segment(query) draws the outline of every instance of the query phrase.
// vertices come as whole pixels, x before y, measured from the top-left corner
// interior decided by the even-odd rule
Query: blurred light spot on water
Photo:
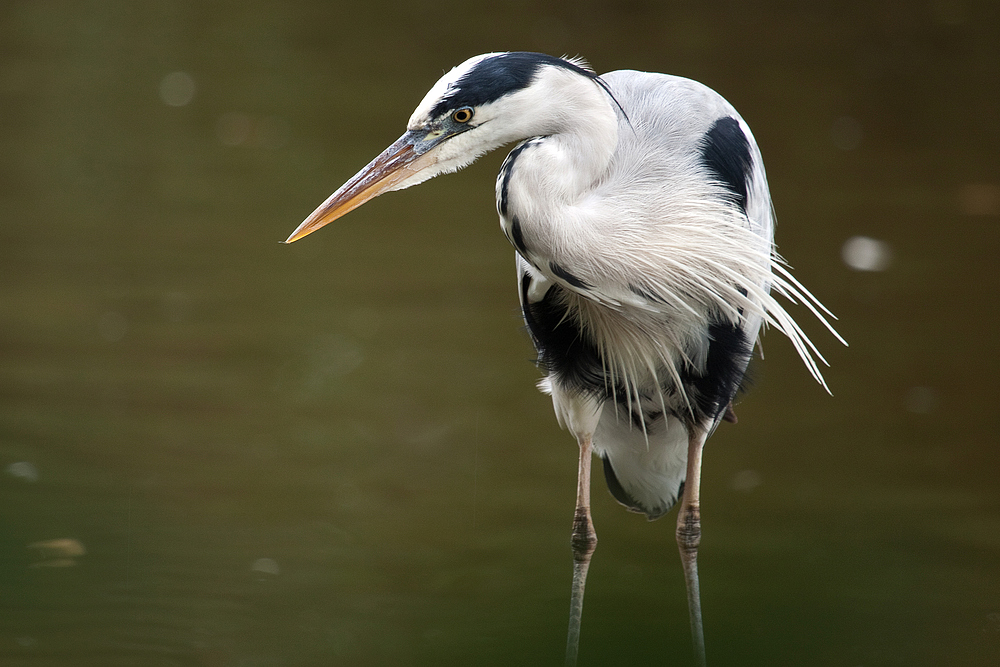
[[[831,140],[836,147],[842,150],[851,150],[855,149],[860,145],[862,137],[862,128],[860,123],[854,118],[848,116],[844,116],[835,120],[831,128]]]
[[[937,406],[938,402],[938,397],[937,393],[933,388],[924,386],[916,386],[909,389],[906,393],[904,399],[904,406],[907,411],[916,414],[925,414],[933,412]]]
[[[735,474],[731,481],[731,486],[734,490],[744,492],[749,492],[759,486],[762,482],[761,476],[755,470],[744,470]]]
[[[958,195],[958,207],[963,214],[981,216],[1000,215],[1000,185],[989,183],[970,183],[961,188]]]
[[[218,140],[223,145],[233,147],[242,146],[259,147],[267,149],[279,149],[288,143],[289,129],[287,122],[283,119],[275,117],[259,117],[237,112],[231,112],[221,115],[216,123],[216,132]]]
[[[122,314],[116,311],[106,311],[100,317],[98,324],[98,329],[100,337],[107,342],[119,342],[124,338],[128,330],[128,322]]]
[[[252,564],[251,571],[268,575],[275,576],[280,575],[280,568],[276,560],[269,558],[259,558]]]
[[[160,82],[159,92],[162,100],[166,105],[177,107],[188,105],[193,100],[196,86],[192,77],[185,72],[177,71],[166,75]]]
[[[843,261],[848,267],[860,271],[884,271],[889,267],[892,257],[891,247],[887,242],[863,236],[850,237],[843,245],[841,253]]]
[[[86,554],[86,549],[80,541],[72,538],[58,538],[49,540],[40,541],[29,544],[27,547],[35,551],[40,560],[32,563],[31,567],[68,567],[76,564],[76,558]]]
[[[37,640],[33,637],[22,636],[24,637],[19,637],[15,640],[18,645],[23,648],[32,648],[37,644]]]
[[[6,468],[6,472],[10,475],[28,482],[36,482],[39,478],[39,474],[36,466],[29,462],[23,461],[9,464]]]

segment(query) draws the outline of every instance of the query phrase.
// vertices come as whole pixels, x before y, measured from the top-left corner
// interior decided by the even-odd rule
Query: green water
[[[858,3],[834,10],[794,3],[744,4],[445,4],[351,7],[322,3],[22,2],[0,6],[0,497],[0,664],[22,666],[508,665],[561,663],[567,611],[577,446],[555,423],[549,400],[535,391],[531,348],[518,319],[512,250],[497,229],[492,185],[503,154],[409,191],[387,195],[294,246],[279,244],[320,201],[401,133],[412,108],[443,70],[478,52],[519,49],[585,55],[599,71],[630,67],[688,75],[717,88],[743,112],[763,148],[778,216],[778,246],[801,280],[835,312],[851,348],[842,348],[800,309],[794,311],[830,361],[831,398],[814,384],[779,334],[768,335],[755,387],[738,408],[740,424],[720,427],[705,454],[701,571],[709,662],[714,665],[927,666],[1000,664],[1000,490],[997,483],[995,262],[1000,240],[1000,10],[988,2]],[[580,664],[688,664],[687,611],[671,518],[651,524],[617,506],[597,479],[593,507],[600,542],[591,567]],[[891,259],[883,271],[852,271],[840,257],[843,243],[859,234],[888,243]]]

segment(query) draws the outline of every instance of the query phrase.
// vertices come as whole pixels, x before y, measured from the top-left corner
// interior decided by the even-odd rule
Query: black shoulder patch
[[[727,188],[733,194],[733,200],[745,214],[751,167],[750,144],[738,121],[732,117],[725,117],[716,121],[703,138],[701,144],[702,162],[714,178]]]
[[[591,71],[560,58],[545,54],[528,52],[510,52],[483,59],[456,81],[449,92],[438,103],[430,113],[433,118],[451,109],[466,106],[475,107],[495,101],[506,95],[528,87],[543,64],[564,68],[595,80],[599,77]]]

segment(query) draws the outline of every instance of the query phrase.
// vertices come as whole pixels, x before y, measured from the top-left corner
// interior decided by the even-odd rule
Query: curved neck
[[[534,199],[528,205],[546,208],[554,204],[571,204],[606,174],[618,141],[618,122],[617,109],[609,94],[595,82],[577,74],[552,68],[543,73],[520,102],[527,108],[517,116],[527,121],[509,129],[518,135],[515,139],[539,137],[518,161],[513,176],[518,199]]]

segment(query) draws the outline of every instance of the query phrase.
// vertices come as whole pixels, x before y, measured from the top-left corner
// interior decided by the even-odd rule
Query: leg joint
[[[700,508],[696,505],[687,505],[682,507],[677,526],[676,536],[679,547],[683,550],[696,551],[700,543],[701,530],[700,525]]]
[[[588,559],[592,555],[596,548],[597,538],[591,518],[589,508],[585,507],[578,507],[575,513],[572,532],[571,542],[575,559],[578,560],[584,558]]]

